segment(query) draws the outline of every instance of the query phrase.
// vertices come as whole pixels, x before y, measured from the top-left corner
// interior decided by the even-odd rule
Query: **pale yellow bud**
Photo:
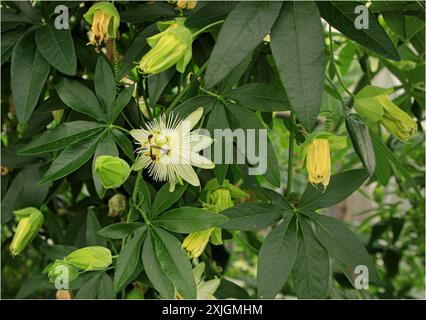
[[[318,138],[313,140],[308,146],[307,153],[307,162],[308,178],[310,183],[315,184],[322,183],[325,188],[329,184],[331,171],[330,146],[329,140],[325,139]]]

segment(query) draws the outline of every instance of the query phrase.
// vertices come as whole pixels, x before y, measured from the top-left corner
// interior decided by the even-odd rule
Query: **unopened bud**
[[[104,155],[96,158],[95,165],[95,171],[105,189],[117,188],[123,184],[126,181],[130,174],[131,170],[127,162],[122,159],[118,157]]]
[[[9,248],[13,256],[19,255],[25,248],[33,239],[36,235],[39,230],[42,226],[44,222],[44,216],[38,209],[31,207],[15,211],[14,212],[15,216],[19,219],[18,225],[16,229],[15,233]]]
[[[126,198],[124,195],[120,194],[116,194],[110,198],[108,202],[109,210],[109,214],[107,215],[114,217],[118,216],[124,213],[126,209]]]
[[[110,250],[104,247],[98,246],[90,246],[74,251],[64,258],[64,262],[75,267],[85,271],[102,270],[106,269],[112,262],[112,256]]]

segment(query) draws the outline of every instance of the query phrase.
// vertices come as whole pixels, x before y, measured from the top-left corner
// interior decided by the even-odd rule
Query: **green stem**
[[[289,144],[289,148],[288,169],[287,190],[286,194],[288,198],[291,194],[293,175],[293,168],[294,148],[294,141],[295,139],[293,130],[290,130]],[[295,117],[293,112],[291,112],[291,123],[294,124],[295,122]]]
[[[330,48],[330,61],[333,65],[335,70],[336,75],[342,87],[348,94],[352,99],[354,96],[350,90],[346,87],[339,73],[339,71],[335,62],[334,55],[333,41],[331,29],[331,25],[329,25],[329,30]]]
[[[112,125],[112,128],[115,128],[128,134],[130,134],[130,131],[120,126],[116,125]]]
[[[145,211],[140,208],[137,205],[136,207],[137,197],[137,189],[138,191],[140,181],[142,177],[142,170],[139,170],[137,174],[137,178],[136,179],[134,188],[132,196],[132,201],[133,207],[135,207],[141,214],[146,224],[148,224],[150,223]],[[128,220],[130,216],[130,214],[129,213]]]
[[[210,24],[195,32],[192,36],[193,40],[194,39],[200,34],[205,31],[209,28],[222,23],[224,22],[224,20],[220,20],[215,22],[214,22]]]
[[[112,45],[113,53],[112,51],[113,65],[114,76],[117,86],[119,82],[118,75],[119,68],[118,53],[116,47],[116,42],[114,38],[113,43],[113,47]]]
[[[167,110],[166,109],[166,114],[170,113],[177,105],[182,98],[187,92],[190,88],[191,86],[189,83],[176,97],[169,106]],[[198,71],[195,75],[195,79],[199,77],[201,74],[206,69],[207,65],[207,63],[205,63]]]

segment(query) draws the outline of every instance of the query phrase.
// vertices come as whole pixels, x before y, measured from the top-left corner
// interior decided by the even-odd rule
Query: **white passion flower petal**
[[[193,131],[192,133],[191,131],[191,151],[196,152],[200,151],[206,148],[212,144],[213,143],[213,139],[211,137],[199,134],[197,131]]]
[[[201,118],[203,114],[203,109],[204,108],[200,107],[197,109],[184,119],[182,123],[188,126],[188,130],[190,130],[198,123]]]
[[[213,169],[215,166],[215,164],[209,159],[197,153],[193,152],[191,152],[191,165],[204,169]]]

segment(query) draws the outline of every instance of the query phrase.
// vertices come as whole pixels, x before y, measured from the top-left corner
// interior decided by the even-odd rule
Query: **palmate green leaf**
[[[154,244],[154,240],[152,234],[152,232],[149,228],[147,232],[147,237],[145,241],[143,246],[142,255],[143,266],[148,278],[154,287],[159,293],[162,298],[167,299],[174,299],[174,288],[172,283],[167,276],[163,270],[157,258],[156,253],[156,249]]]
[[[139,228],[133,232],[133,238],[127,240],[124,246],[120,252],[115,268],[114,279],[114,291],[119,292],[123,288],[129,283],[134,280],[135,272],[138,268],[138,265],[142,263],[141,256],[141,249],[143,242],[146,230],[146,228]]]
[[[285,212],[289,212],[293,211],[293,209],[291,205],[285,197],[284,197],[279,193],[273,190],[259,186],[255,186],[257,185],[251,187],[256,193],[259,198],[265,203],[269,203],[280,208]]]
[[[302,210],[301,213],[314,221],[315,228],[314,230],[315,236],[322,245],[327,249],[328,253],[340,262],[347,268],[346,272],[352,279],[356,276],[354,272],[356,266],[361,265],[367,266],[369,273],[369,280],[377,283],[379,279],[374,263],[363,245],[354,233],[340,221],[328,216],[321,215],[309,210]]]
[[[169,208],[176,202],[181,198],[187,187],[187,184],[181,185],[177,185],[174,192],[169,192],[169,183],[165,183],[162,187],[157,193],[154,199],[152,206],[151,213],[151,217],[155,217]]]
[[[210,58],[206,73],[206,86],[211,88],[222,80],[254,50],[271,28],[279,13],[281,2],[272,2],[268,1],[260,2],[240,2],[236,7],[227,17],[222,27]]]
[[[220,3],[214,2],[207,2],[204,6],[199,9],[197,9],[192,13],[191,13],[185,21],[185,26],[189,28],[196,28],[200,29],[212,23],[225,19],[228,14],[235,8],[238,3],[237,1],[225,1]]]
[[[35,40],[34,32],[30,32],[21,38],[15,46],[12,54],[11,67],[11,86],[17,118],[20,123],[26,123],[29,119],[37,104],[43,87],[49,73],[50,67],[37,48]]]
[[[132,85],[127,87],[118,95],[111,108],[108,119],[110,123],[113,123],[123,109],[125,107],[128,105],[132,97],[133,89],[134,91],[134,86]]]
[[[36,30],[36,40],[38,49],[46,60],[56,69],[65,74],[73,76],[76,73],[77,61],[73,40],[70,29],[57,29],[52,22],[49,22]]]
[[[49,182],[59,179],[66,176],[71,173],[78,169],[84,164],[88,161],[95,152],[98,143],[100,139],[99,135],[95,135],[84,139],[73,144],[72,144],[62,151],[60,155],[54,160],[46,173],[41,181],[42,183]]]
[[[257,286],[259,298],[264,299],[269,299],[274,298],[279,291],[283,288],[293,267],[296,258],[297,248],[296,220],[293,214],[285,217],[284,221],[274,228],[267,237],[259,252],[257,272]]]
[[[174,236],[160,228],[154,227],[152,229],[152,235],[155,245],[155,253],[161,268],[173,284],[178,293],[185,299],[196,299],[197,293],[195,281],[190,260],[189,260],[181,246],[181,244]]]
[[[224,130],[225,129],[230,128],[227,118],[226,112],[224,107],[222,103],[216,102],[213,107],[208,119],[207,123],[206,128],[210,130],[210,134],[214,139],[214,129],[220,129]],[[220,184],[222,184],[226,176],[229,166],[230,165],[225,163],[225,153],[226,148],[224,143],[222,143],[222,151],[221,155],[222,157],[220,162],[215,160],[214,146],[212,149],[212,159],[214,159],[215,165],[214,169],[213,169],[215,176]]]
[[[264,83],[251,83],[232,90],[225,94],[224,97],[235,101],[239,104],[255,111],[261,111],[268,112],[289,110],[290,106],[288,99],[283,89],[275,85]]]
[[[55,87],[58,94],[62,101],[69,107],[78,112],[86,114],[95,119],[101,122],[105,122],[107,118],[106,117],[105,113],[102,109],[97,98],[94,93],[79,81],[71,80],[63,78],[57,82]]]
[[[326,298],[329,279],[329,258],[327,252],[321,244],[315,238],[311,227],[303,218],[299,218],[299,225],[297,255],[292,272],[295,291],[298,298],[305,299],[317,299]]]
[[[226,108],[229,122],[233,130],[240,128],[245,129],[262,129],[266,130],[262,124],[257,116],[251,111],[242,106],[229,103],[225,103]],[[266,149],[267,155],[267,160],[266,171],[263,176],[275,187],[279,187],[281,183],[280,172],[276,156],[275,151],[268,137],[267,140]],[[259,134],[257,131],[255,140],[254,149],[259,152],[260,144],[264,142],[259,143]]]
[[[340,173],[331,176],[330,182],[325,191],[323,191],[322,185],[316,186],[309,184],[302,197],[300,205],[300,209],[318,209],[330,207],[339,203],[348,197],[360,187],[368,177],[368,175],[366,171],[362,169],[355,169]]]
[[[121,223],[117,223],[111,224],[105,227],[98,231],[98,234],[104,237],[111,239],[121,239],[125,238],[135,232],[137,229],[146,227],[145,226],[145,225],[139,222],[131,222],[127,223],[123,222]]]
[[[112,281],[110,276],[105,272],[103,272],[100,277],[99,282],[97,288],[97,299],[114,299],[117,297],[116,296],[113,289],[113,281]]]
[[[281,218],[285,212],[282,208],[269,204],[247,202],[238,204],[222,212],[222,214],[229,218],[229,220],[220,226],[225,229],[247,231],[261,229],[269,226],[277,222]]]
[[[103,198],[105,194],[106,190],[103,186],[96,172],[95,168],[96,158],[103,155],[118,156],[118,150],[113,136],[110,130],[105,130],[103,134],[100,139],[95,152],[92,163],[92,177],[95,187],[97,193],[99,198]]]
[[[162,214],[153,221],[154,225],[160,226],[170,231],[178,233],[190,233],[205,230],[214,227],[218,227],[229,219],[225,216],[218,213],[212,212],[202,208],[188,207],[182,207],[173,209]]]
[[[280,15],[273,27],[271,33],[271,48],[281,81],[284,87],[293,110],[297,118],[309,132],[313,130],[317,116],[320,110],[324,79],[324,36],[320,16],[318,10],[313,2],[303,1],[284,2],[281,10]]]
[[[111,119],[111,116],[113,112],[113,105],[115,100],[116,94],[116,84],[111,66],[107,60],[103,55],[99,55],[99,57],[96,66],[94,78],[95,91],[98,98],[103,108],[107,115],[107,119]]]
[[[42,135],[19,150],[18,154],[23,155],[27,155],[36,154],[54,151],[62,149],[73,143],[97,134],[104,128],[104,125],[94,122],[80,120],[80,121],[65,122],[54,129],[45,131]]]
[[[423,197],[417,185],[405,167],[401,163],[397,157],[381,140],[376,133],[370,130],[370,134],[375,148],[378,152],[384,155],[393,165],[397,170],[411,186],[414,190],[419,198],[422,199]]]
[[[376,166],[376,159],[374,149],[369,132],[368,127],[361,121],[350,116],[345,116],[346,127],[348,132],[355,150],[360,159],[367,170],[370,176],[374,175],[375,170]]]
[[[376,16],[369,12],[369,27],[366,29],[356,29],[355,24],[355,20],[357,16],[354,8],[360,4],[358,2],[350,1],[317,1],[316,4],[320,11],[322,17],[332,26],[349,38],[355,41],[368,49],[381,55],[386,58],[398,61],[400,60],[399,54],[386,33],[380,24]]]
[[[101,230],[101,226],[96,216],[95,212],[91,209],[89,209],[87,214],[86,225],[86,244],[89,246],[102,246],[106,247],[106,239],[102,237],[102,236],[98,234],[98,231]]]

